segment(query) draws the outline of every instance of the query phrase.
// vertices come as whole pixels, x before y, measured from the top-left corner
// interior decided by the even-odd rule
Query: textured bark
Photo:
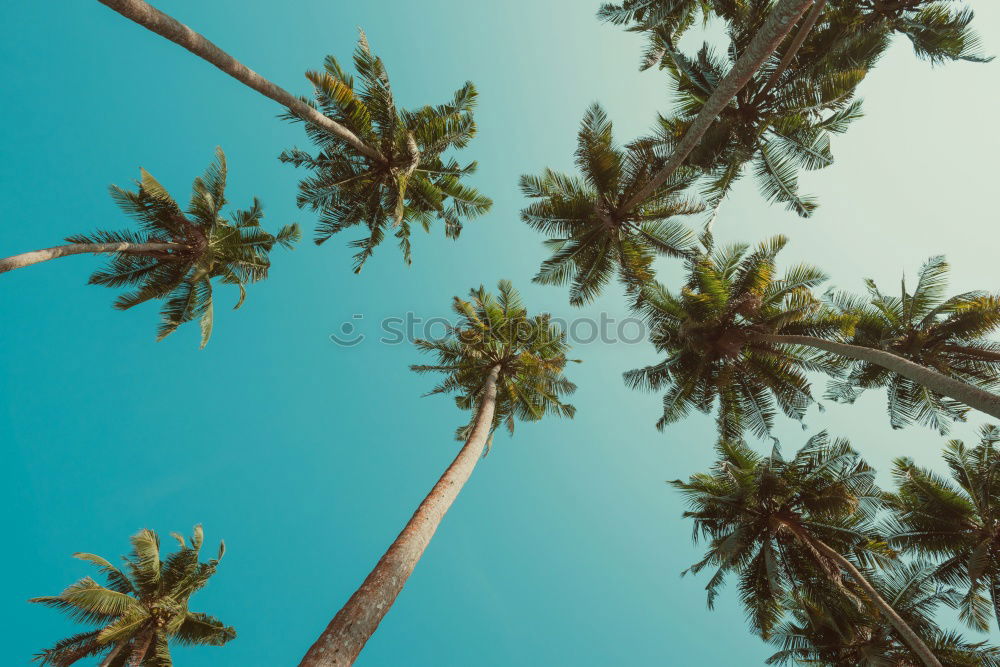
[[[766,342],[808,346],[850,358],[875,364],[909,379],[939,394],[946,396],[994,417],[1000,418],[1000,396],[967,383],[947,376],[933,369],[913,362],[886,351],[831,341],[809,336],[765,334],[755,334],[751,339]]]
[[[125,645],[126,644],[122,642],[118,642],[114,647],[105,657],[100,663],[99,667],[109,667],[115,659],[120,653]]]
[[[80,243],[52,247],[20,254],[0,259],[0,273],[70,255],[90,253],[98,254],[105,253],[126,252],[132,254],[147,254],[163,252],[176,248],[184,247],[177,244],[167,243],[97,243],[87,244]]]
[[[743,89],[762,65],[778,47],[805,11],[815,0],[779,0],[764,24],[754,37],[744,54],[740,56],[730,71],[716,87],[664,166],[650,181],[619,208],[619,213],[627,212],[644,200],[664,184],[700,142],[706,131],[739,91]]]
[[[140,667],[148,652],[154,636],[153,630],[148,630],[136,639],[135,645],[129,657],[128,667]]]
[[[769,78],[764,89],[770,89],[776,82],[782,73],[786,70],[804,42],[809,33],[822,13],[827,0],[817,0],[815,4],[800,26],[796,35],[778,66]]]
[[[869,598],[880,610],[889,622],[897,631],[906,644],[921,660],[927,667],[942,667],[940,662],[921,639],[887,602],[881,596],[871,584],[853,564],[838,552],[820,540],[810,537],[817,549],[825,556],[836,563],[849,574],[864,591]]]
[[[444,515],[453,503],[481,457],[491,430],[495,409],[497,379],[499,375],[499,365],[491,370],[476,416],[472,431],[458,455],[419,506],[407,524],[359,588],[339,611],[300,663],[300,667],[339,667],[353,664],[360,652],[396,599],[433,536]]]
[[[380,153],[367,145],[350,130],[324,115],[287,91],[266,79],[241,63],[203,36],[142,0],[98,0],[103,4],[131,20],[179,45],[212,64],[230,76],[284,106],[297,116],[339,137],[363,154],[378,161],[385,161]]]

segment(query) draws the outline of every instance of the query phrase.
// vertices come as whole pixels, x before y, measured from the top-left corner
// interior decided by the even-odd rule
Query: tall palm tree
[[[201,348],[207,344],[213,328],[213,279],[239,287],[240,293],[235,309],[243,304],[246,294],[245,285],[266,279],[270,265],[269,253],[276,244],[291,249],[300,236],[298,224],[286,225],[275,236],[262,229],[263,208],[256,197],[249,209],[232,211],[229,221],[223,218],[227,169],[224,152],[217,148],[216,159],[201,177],[194,179],[189,207],[184,211],[160,183],[143,169],[135,192],[111,186],[111,196],[122,210],[139,223],[139,230],[104,231],[68,237],[69,244],[0,259],[0,273],[56,258],[83,253],[111,254],[108,264],[91,275],[89,283],[115,288],[137,287],[116,299],[115,307],[124,310],[153,299],[164,300],[157,340],[162,340],[184,322],[201,319]]]
[[[447,238],[458,238],[463,218],[470,219],[489,211],[492,201],[460,181],[462,177],[475,172],[476,162],[462,166],[453,159],[441,157],[447,149],[465,147],[477,131],[472,114],[478,94],[470,81],[457,91],[449,103],[409,111],[397,109],[383,62],[372,53],[363,32],[353,58],[360,81],[356,82],[331,55],[325,59],[323,71],[306,73],[315,90],[315,106],[325,117],[334,119],[381,152],[377,160],[357,153],[341,136],[334,135],[293,113],[285,117],[306,123],[306,132],[320,151],[315,155],[297,148],[283,152],[279,158],[284,162],[309,168],[314,174],[300,182],[299,206],[320,212],[315,241],[320,245],[334,234],[354,226],[366,228],[367,236],[350,244],[358,249],[353,270],[358,273],[388,232],[394,233],[409,265],[411,224],[418,224],[428,231],[435,217],[442,220]]]
[[[718,424],[722,437],[736,437],[747,427],[760,437],[769,434],[776,406],[789,416],[800,419],[813,399],[805,371],[819,370],[836,377],[851,363],[862,362],[879,366],[926,389],[1000,418],[1000,398],[962,375],[968,355],[963,346],[946,349],[930,366],[913,350],[884,347],[860,334],[856,340],[851,337],[859,317],[853,308],[834,308],[813,295],[813,290],[827,278],[819,269],[798,264],[779,277],[774,259],[787,240],[779,235],[759,245],[751,254],[743,244],[705,253],[688,261],[689,280],[677,296],[656,283],[645,288],[636,299],[636,311],[650,324],[650,342],[667,357],[657,364],[625,373],[626,384],[638,389],[665,390],[663,415],[657,424],[660,428],[685,416],[692,407],[708,414],[718,398]],[[958,336],[947,340],[949,345],[964,346],[969,340]]]
[[[831,49],[803,48],[794,67],[787,67],[779,48],[727,105],[687,161],[705,172],[705,194],[716,207],[742,174],[744,165],[751,164],[766,200],[782,202],[802,217],[808,217],[817,206],[813,198],[799,194],[797,173],[799,169],[814,170],[832,165],[831,136],[845,131],[852,120],[861,115],[861,102],[854,99],[855,88],[866,75],[871,47],[856,39]],[[719,54],[706,43],[693,58],[666,44],[663,64],[677,93],[673,115],[660,116],[658,134],[649,140],[673,149],[698,117],[714,87],[734,65],[741,46],[752,37],[739,27],[729,31],[735,48]]]
[[[206,585],[215,572],[224,552],[224,543],[220,543],[217,557],[203,563],[198,560],[204,536],[199,524],[194,529],[189,545],[181,535],[173,534],[181,548],[161,561],[159,538],[152,530],[142,530],[131,538],[132,552],[124,558],[125,569],[120,569],[102,557],[87,553],[78,553],[73,556],[97,566],[108,582],[104,587],[88,576],[73,584],[58,595],[34,598],[29,601],[62,610],[75,621],[102,627],[61,640],[35,657],[40,664],[65,667],[87,657],[104,655],[100,667],[169,667],[171,663],[169,644],[223,646],[237,636],[235,630],[209,615],[188,609],[191,596]]]
[[[916,287],[909,293],[904,276],[898,296],[882,293],[871,279],[866,280],[868,296],[833,295],[831,303],[857,320],[853,336],[847,341],[854,345],[884,350],[986,391],[993,391],[1000,383],[1000,345],[985,338],[1000,329],[1000,296],[976,290],[946,297],[949,267],[943,256],[935,256],[925,262],[918,273]],[[963,420],[968,410],[966,405],[910,379],[891,372],[874,361],[856,361],[846,377],[831,383],[827,396],[836,401],[851,403],[866,389],[885,387],[888,397],[888,410],[893,427],[900,428],[914,420],[945,433],[950,420]]]
[[[898,633],[860,594],[849,597],[833,590],[821,600],[806,600],[801,596],[791,596],[786,605],[792,616],[778,624],[768,642],[781,648],[765,662],[774,665],[802,665],[872,667],[909,667],[919,664],[919,658],[902,642]],[[944,630],[935,623],[934,617],[940,606],[955,607],[958,595],[953,589],[941,587],[933,575],[934,566],[922,561],[908,563],[893,561],[889,567],[870,574],[869,580],[877,591],[921,638],[945,667],[1000,666],[1000,650],[983,642],[969,642],[956,632]]]
[[[694,521],[695,537],[707,539],[710,545],[703,559],[688,569],[694,574],[709,566],[718,568],[707,586],[710,605],[729,573],[738,576],[740,593],[751,627],[767,639],[784,613],[786,600],[800,596],[809,599],[814,579],[839,589],[846,598],[856,595],[842,580],[847,577],[866,600],[878,610],[927,666],[941,664],[909,625],[878,592],[860,570],[889,556],[874,534],[871,523],[881,493],[874,484],[874,471],[854,452],[846,440],[831,440],[824,432],[812,437],[790,461],[782,458],[776,447],[769,456],[761,457],[740,441],[720,441],[720,458],[711,472],[693,475],[687,482],[676,480],[671,483],[682,492],[690,509],[683,514]]]
[[[1000,453],[997,448],[1000,432],[994,425],[981,427],[979,444],[968,449],[960,440],[950,440],[944,451],[944,459],[949,468],[951,480],[918,466],[909,458],[899,458],[894,463],[893,476],[898,488],[896,493],[886,496],[896,519],[889,525],[890,543],[899,548],[939,559],[937,575],[950,584],[964,589],[960,610],[962,619],[976,629],[987,630],[991,614],[1000,626]]]
[[[546,169],[541,176],[522,176],[520,183],[524,195],[537,200],[522,211],[521,218],[530,226],[550,236],[545,244],[553,249],[553,255],[544,262],[534,281],[545,284],[570,284],[570,304],[581,305],[595,298],[615,273],[630,291],[634,291],[653,278],[652,263],[657,255],[684,257],[694,251],[695,237],[674,216],[698,213],[703,207],[678,196],[691,179],[674,177],[631,210],[621,211],[620,204],[647,181],[662,160],[652,147],[619,148],[614,142],[611,124],[601,106],[594,104],[586,112],[579,133],[575,161],[584,179],[571,177]]]
[[[504,424],[512,433],[516,419],[532,421],[550,415],[573,417],[575,409],[561,400],[576,389],[563,375],[568,347],[564,334],[553,325],[548,314],[529,317],[520,297],[508,281],[500,281],[496,298],[481,287],[471,291],[471,302],[455,298],[453,307],[460,321],[441,340],[417,340],[418,348],[435,356],[437,364],[412,366],[417,373],[440,372],[446,377],[431,393],[455,393],[457,407],[475,412],[471,421],[457,432],[465,444],[367,578],[330,623],[299,664],[310,667],[352,664],[399,594],[433,536],[445,513],[450,508],[492,439],[494,430]]]

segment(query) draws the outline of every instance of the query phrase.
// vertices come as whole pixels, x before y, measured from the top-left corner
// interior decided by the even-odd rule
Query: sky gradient
[[[69,556],[83,550],[116,559],[139,528],[186,533],[200,521],[210,546],[224,537],[228,550],[218,573],[191,605],[235,626],[240,636],[225,648],[174,649],[175,662],[186,667],[294,664],[374,564],[457,451],[453,428],[469,418],[444,397],[420,398],[435,382],[406,370],[421,359],[411,345],[378,344],[378,322],[387,317],[447,315],[451,297],[507,277],[521,290],[529,309],[565,318],[627,315],[617,286],[588,308],[571,309],[564,290],[529,283],[545,253],[540,237],[519,221],[518,176],[548,167],[570,171],[579,119],[593,100],[604,104],[622,142],[642,134],[671,102],[663,74],[637,71],[641,39],[595,20],[596,4],[567,0],[298,2],[294,11],[279,3],[165,0],[156,6],[203,33],[250,67],[297,94],[310,89],[302,74],[330,54],[348,62],[360,25],[385,61],[401,107],[443,102],[467,79],[479,87],[478,136],[459,158],[481,163],[473,183],[496,201],[492,213],[467,225],[459,241],[416,233],[411,268],[391,242],[380,248],[359,277],[350,272],[349,232],[318,248],[306,239],[293,253],[275,249],[270,279],[251,287],[243,309],[230,312],[236,290],[217,290],[215,334],[201,352],[194,324],[155,344],[156,305],[114,312],[115,291],[84,285],[98,259],[80,255],[0,276],[0,437],[6,458],[0,476],[7,542],[0,561],[10,580],[0,601],[0,619],[10,632],[0,651],[2,664],[26,664],[32,654],[75,630],[56,611],[26,604],[28,597],[53,594],[93,570]],[[731,587],[712,612],[705,609],[704,577],[679,577],[701,552],[691,544],[679,497],[664,482],[708,468],[715,436],[711,418],[698,415],[658,433],[659,397],[626,390],[620,373],[657,359],[648,343],[576,346],[577,419],[519,425],[513,438],[501,434],[448,515],[405,589],[360,658],[358,665],[759,665],[773,651],[748,633]],[[0,79],[3,83],[0,257],[57,244],[68,234],[129,226],[107,195],[107,184],[129,185],[144,166],[182,202],[219,145],[229,157],[229,205],[244,208],[255,194],[264,201],[268,229],[298,220],[309,234],[315,217],[293,205],[299,172],[275,159],[285,147],[309,147],[301,129],[275,118],[282,109],[192,55],[92,1],[68,3],[6,3],[0,13],[10,30],[0,44]],[[836,286],[856,290],[868,276],[889,288],[933,254],[946,254],[953,267],[953,291],[997,288],[997,171],[1000,62],[930,67],[899,41],[860,88],[866,115],[834,143],[835,166],[803,176],[802,190],[819,196],[820,208],[809,222],[762,200],[749,177],[723,205],[715,229],[720,241],[756,241],[780,232],[791,237],[782,262],[810,261],[829,271]],[[817,429],[848,437],[886,482],[889,460],[903,453],[936,468],[944,439],[926,428],[891,431],[880,393],[809,414],[808,431],[781,419],[777,432],[786,451],[794,451]],[[1000,54],[1000,7],[978,2],[976,23],[988,53]],[[348,349],[330,342],[344,322],[353,322],[368,339]],[[975,415],[953,433],[970,441],[982,420]],[[661,278],[670,285],[680,266],[663,261]]]

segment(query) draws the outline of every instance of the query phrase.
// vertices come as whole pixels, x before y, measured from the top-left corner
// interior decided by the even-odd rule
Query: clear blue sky
[[[423,317],[446,314],[451,295],[507,277],[520,287],[530,307],[564,317],[626,312],[615,289],[587,310],[571,311],[563,290],[528,283],[544,254],[539,238],[518,220],[517,176],[546,167],[569,169],[579,118],[594,99],[606,105],[622,140],[641,134],[670,100],[662,74],[636,72],[641,40],[594,20],[596,3],[566,0],[303,2],[293,3],[165,0],[158,6],[204,33],[250,66],[297,93],[308,89],[302,74],[329,53],[347,59],[361,25],[388,67],[398,99],[405,107],[444,101],[467,78],[480,87],[479,136],[463,156],[481,163],[475,183],[497,201],[492,213],[467,227],[458,243],[419,234],[410,269],[388,243],[359,276],[351,274],[346,238],[275,255],[271,279],[252,288],[241,312],[224,308],[237,294],[219,290],[215,337],[202,352],[192,325],[155,344],[156,306],[112,311],[113,291],[83,284],[98,260],[78,256],[0,276],[0,434],[5,460],[0,479],[6,538],[0,561],[8,582],[0,599],[3,664],[26,664],[31,654],[73,630],[56,612],[25,603],[32,596],[54,593],[90,571],[71,552],[124,553],[128,537],[141,527],[186,533],[201,521],[210,543],[225,537],[229,550],[218,574],[193,605],[235,625],[240,637],[226,648],[176,649],[175,660],[185,666],[294,664],[369,570],[457,450],[451,433],[465,419],[446,398],[420,398],[432,383],[406,370],[418,358],[413,348],[366,343],[344,350],[327,338],[356,313],[370,335],[379,319],[412,311]],[[513,439],[501,435],[448,516],[411,580],[358,663],[362,665],[758,665],[771,651],[747,632],[731,589],[712,613],[705,608],[704,579],[678,576],[698,556],[678,498],[663,482],[707,468],[714,436],[710,420],[698,415],[660,434],[654,428],[659,398],[626,391],[619,373],[656,358],[649,345],[579,345],[577,419],[521,426]],[[309,230],[314,217],[293,207],[298,172],[275,160],[282,148],[306,144],[300,128],[277,121],[278,107],[183,50],[93,2],[4,4],[0,76],[3,85],[0,256],[56,244],[67,234],[128,225],[105,193],[108,183],[128,184],[145,166],[181,200],[220,144],[230,160],[229,200],[239,207],[259,195],[273,227],[298,219]],[[929,67],[900,42],[861,88],[867,115],[834,145],[837,165],[802,179],[823,206],[809,223],[762,202],[749,178],[723,207],[716,229],[722,240],[753,240],[780,232],[792,237],[785,260],[820,263],[841,287],[858,288],[864,275],[891,285],[933,253],[949,255],[956,289],[997,288],[997,171],[1000,64]],[[937,466],[942,437],[921,428],[891,432],[880,395],[809,416],[809,427],[848,436],[876,467],[903,453]],[[1000,8],[977,2],[977,22],[989,52],[1000,53]],[[807,436],[795,423],[778,430],[785,448],[796,449]],[[976,418],[955,433],[969,438],[980,422]],[[663,278],[676,276],[676,265],[664,264]]]

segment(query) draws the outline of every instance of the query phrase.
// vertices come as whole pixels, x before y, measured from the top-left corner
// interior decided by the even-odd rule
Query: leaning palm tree
[[[785,605],[791,610],[791,617],[779,623],[768,641],[780,649],[767,660],[765,664],[873,667],[911,667],[919,664],[920,659],[901,639],[899,633],[863,597],[860,591],[854,596],[843,596],[836,587],[830,587],[820,599],[806,599],[801,595],[790,596]],[[955,632],[942,629],[935,623],[934,615],[942,606],[955,607],[959,596],[954,589],[942,588],[933,576],[934,568],[930,563],[920,561],[909,563],[894,560],[890,566],[869,575],[870,583],[925,643],[945,667],[1000,667],[1000,649],[982,642],[970,642]]]
[[[748,245],[737,245],[704,254],[688,261],[688,283],[675,295],[657,283],[649,285],[636,298],[636,310],[650,325],[650,342],[667,357],[659,363],[625,373],[626,383],[637,389],[666,390],[660,428],[685,416],[692,408],[711,413],[718,398],[717,422],[722,437],[736,437],[747,427],[760,437],[769,434],[777,406],[790,417],[800,418],[813,400],[805,372],[818,369],[837,378],[852,363],[872,364],[923,388],[1000,418],[1000,398],[962,375],[970,338],[955,336],[932,365],[913,352],[920,349],[915,343],[908,348],[895,349],[864,337],[852,338],[859,317],[853,308],[833,308],[812,293],[827,277],[813,266],[797,265],[779,278],[774,260],[787,241],[780,236],[763,243],[748,255]],[[956,320],[945,332],[958,328],[961,313],[956,313]]]
[[[884,350],[988,392],[1000,385],[1000,345],[985,338],[1000,330],[1000,296],[975,290],[946,298],[949,265],[943,256],[935,256],[925,262],[918,273],[916,287],[909,293],[904,277],[898,296],[882,293],[871,279],[866,280],[868,296],[831,295],[831,304],[856,319],[854,333],[848,341],[853,345]],[[853,363],[846,377],[831,383],[826,395],[833,400],[851,404],[866,389],[885,388],[888,396],[888,411],[893,428],[900,428],[913,421],[934,427],[944,435],[951,420],[964,420],[968,408],[961,400],[930,390],[923,384],[892,372],[876,361],[860,360]]]
[[[949,468],[951,480],[918,466],[908,457],[895,460],[893,475],[898,487],[897,492],[888,496],[888,502],[895,512],[889,531],[891,545],[940,560],[937,575],[946,582],[965,591],[959,607],[962,619],[971,626],[981,630],[988,629],[991,617],[1000,625],[1000,461],[1000,431],[994,425],[981,427],[979,444],[969,449],[959,440],[950,440],[944,451],[944,459]]]
[[[153,299],[164,300],[157,340],[162,340],[181,324],[196,319],[200,319],[202,348],[207,344],[213,328],[213,280],[239,287],[240,293],[235,309],[243,304],[246,294],[245,285],[266,279],[270,265],[269,253],[276,244],[291,249],[301,235],[297,224],[285,226],[275,236],[262,229],[263,208],[256,197],[250,209],[233,211],[228,221],[223,216],[227,170],[225,156],[221,149],[216,149],[216,159],[201,177],[194,179],[189,207],[184,211],[160,183],[143,169],[135,192],[111,186],[111,196],[123,211],[139,223],[139,230],[101,231],[68,237],[69,244],[17,255],[0,260],[0,273],[61,257],[87,253],[111,255],[108,265],[92,274],[89,283],[115,288],[132,287],[136,289],[119,297],[114,304],[116,308],[124,310]]]
[[[673,178],[632,209],[620,212],[620,204],[647,181],[662,160],[652,147],[620,148],[614,144],[611,124],[602,108],[595,103],[586,112],[580,129],[575,162],[584,179],[574,178],[546,169],[541,176],[521,176],[521,189],[526,196],[537,200],[522,211],[521,218],[530,226],[550,236],[546,243],[555,252],[543,264],[534,281],[545,284],[570,284],[570,304],[581,305],[592,300],[616,273],[628,290],[634,291],[653,278],[652,265],[655,256],[683,257],[692,253],[695,245],[694,235],[673,217],[700,212],[702,205],[678,197],[691,178]]]
[[[861,569],[884,560],[891,554],[877,539],[871,524],[881,494],[874,482],[874,472],[854,451],[846,440],[831,440],[824,432],[812,437],[794,457],[785,461],[775,447],[770,456],[761,457],[740,441],[721,441],[718,447],[720,458],[711,472],[694,475],[686,482],[677,479],[671,484],[682,492],[690,509],[683,514],[694,521],[694,537],[707,539],[710,545],[703,559],[688,569],[694,574],[709,566],[717,568],[707,587],[710,606],[728,574],[738,576],[741,597],[752,629],[767,639],[785,612],[787,599],[817,597],[815,583],[840,590],[842,596],[855,599],[857,590],[879,612],[926,665],[941,665],[916,633],[871,584]],[[854,589],[843,581],[849,579]]]
[[[71,585],[59,595],[34,598],[29,601],[62,610],[75,621],[97,625],[102,627],[61,640],[35,657],[39,664],[65,667],[85,658],[103,655],[100,667],[169,667],[171,663],[169,644],[222,646],[236,637],[236,631],[210,615],[190,611],[188,607],[191,596],[206,585],[215,572],[224,552],[224,544],[220,543],[217,557],[203,563],[198,561],[204,534],[200,525],[195,527],[189,544],[181,535],[173,534],[181,548],[161,561],[159,538],[152,530],[142,530],[131,538],[132,552],[124,558],[125,569],[120,569],[102,557],[87,553],[76,553],[75,557],[97,566],[108,582],[104,587],[89,576]]]
[[[529,317],[520,297],[508,281],[500,281],[496,298],[481,287],[471,291],[471,302],[455,298],[454,309],[460,321],[440,341],[417,340],[420,350],[436,355],[437,364],[412,366],[416,373],[441,372],[446,377],[431,393],[454,393],[458,408],[475,411],[471,421],[457,431],[465,444],[367,578],[330,623],[299,664],[312,667],[352,664],[396,599],[447,512],[491,442],[493,432],[502,425],[513,433],[515,419],[534,421],[548,415],[572,417],[575,409],[561,400],[576,389],[563,375],[568,347],[563,333],[544,315]]]
[[[358,273],[388,232],[396,237],[407,265],[411,261],[410,240],[411,226],[416,224],[428,231],[435,218],[442,220],[446,238],[458,238],[464,221],[485,213],[493,203],[489,199],[461,182],[461,178],[476,171],[476,162],[462,166],[453,159],[441,157],[448,149],[465,147],[477,130],[472,116],[478,93],[470,81],[457,91],[449,103],[424,107],[411,111],[397,109],[384,65],[371,51],[363,32],[353,58],[360,79],[357,83],[331,55],[325,59],[323,71],[306,73],[315,90],[315,102],[310,101],[325,117],[332,118],[363,139],[367,145],[378,146],[382,158],[374,159],[357,153],[341,136],[331,133],[292,112],[285,118],[306,123],[306,133],[319,149],[316,155],[296,148],[283,152],[279,160],[312,170],[313,175],[300,182],[298,204],[320,213],[315,240],[319,245],[337,233],[355,226],[363,227],[368,235],[350,244],[358,249],[353,270]]]

